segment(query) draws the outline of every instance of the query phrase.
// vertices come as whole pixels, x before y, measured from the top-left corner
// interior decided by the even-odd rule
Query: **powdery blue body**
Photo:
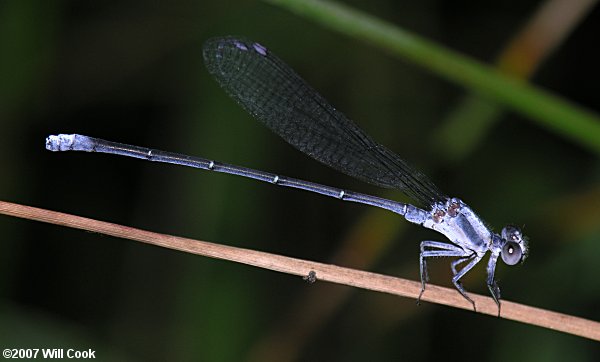
[[[112,142],[76,134],[49,136],[46,140],[46,149],[53,151],[81,151],[113,154],[237,175],[282,186],[306,190],[343,200],[383,208],[403,216],[406,220],[438,232],[450,241],[423,241],[420,245],[420,269],[422,288],[419,300],[425,289],[428,278],[426,260],[432,257],[456,257],[451,264],[453,285],[475,308],[475,304],[463,288],[460,279],[490,252],[487,268],[487,285],[500,313],[500,291],[494,279],[496,264],[499,255],[508,266],[524,261],[527,254],[527,244],[519,229],[513,226],[506,226],[500,234],[493,233],[477,215],[461,199],[445,197],[428,178],[413,169],[396,154],[375,142],[354,123],[330,104],[282,61],[260,44],[239,38],[226,37],[208,40],[204,47],[204,58],[208,69],[230,96],[251,114],[293,146],[330,167],[378,186],[397,188],[429,207],[424,209],[408,204],[243,167],[201,158]]]

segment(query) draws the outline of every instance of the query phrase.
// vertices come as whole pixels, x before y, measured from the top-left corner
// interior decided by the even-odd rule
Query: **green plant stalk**
[[[264,0],[270,3],[278,5],[345,34],[367,41],[388,51],[411,61],[490,100],[501,104],[532,119],[542,126],[570,139],[600,155],[600,118],[592,112],[521,80],[504,75],[494,68],[420,37],[379,19],[338,3],[322,0]]]

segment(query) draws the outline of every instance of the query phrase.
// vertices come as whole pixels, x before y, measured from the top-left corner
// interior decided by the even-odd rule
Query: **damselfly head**
[[[508,226],[504,227],[501,233],[503,244],[501,252],[502,260],[508,265],[514,265],[520,262],[522,263],[527,256],[528,248],[527,241],[518,227],[509,224]]]

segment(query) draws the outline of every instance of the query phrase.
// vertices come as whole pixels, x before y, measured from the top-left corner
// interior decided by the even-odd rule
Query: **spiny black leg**
[[[491,281],[493,282],[491,284],[488,280],[488,287],[493,298],[498,308],[498,315],[496,316],[500,317],[501,309],[501,304],[500,300],[501,300],[499,287],[495,281]]]
[[[494,277],[496,264],[498,256],[497,254],[492,254],[490,257],[487,268],[487,273],[488,275],[487,280],[487,284],[490,292],[498,308],[498,317],[500,317],[501,309],[501,304],[500,302],[501,298],[500,293],[500,289],[496,282]]]
[[[425,259],[431,257],[451,257],[455,256],[464,257],[468,254],[463,249],[453,244],[433,241],[423,241],[420,246],[421,251],[420,256],[420,272],[422,288],[416,302],[419,304],[426,287],[426,284],[429,280],[426,261]],[[439,249],[437,250],[427,250],[428,248],[433,249]]]
[[[476,313],[476,307],[474,302],[466,293],[459,280],[469,271],[481,260],[483,256],[478,256],[477,254],[473,254],[468,260],[472,260],[464,267],[454,275],[452,281],[459,293],[473,305],[473,309]]]
[[[426,262],[425,260],[424,253],[425,253],[423,244],[421,244],[420,265],[420,274],[422,287],[419,295],[416,302],[418,306],[419,304],[420,306],[420,301],[426,287],[426,283],[427,283],[429,279],[428,275]]]
[[[453,279],[453,283],[460,294],[472,304],[474,312],[477,312],[475,303],[466,293],[466,292],[462,286],[461,282]]]
[[[454,260],[451,264],[451,269],[453,273],[453,278],[457,273],[456,266],[472,258],[471,256],[467,257],[461,258]],[[461,281],[457,280],[456,279],[455,286],[463,296],[473,304],[474,311],[476,311],[475,305],[473,301],[467,296]]]

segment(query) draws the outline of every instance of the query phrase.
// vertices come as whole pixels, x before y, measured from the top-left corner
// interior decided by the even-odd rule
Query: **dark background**
[[[418,280],[418,245],[421,240],[442,240],[440,235],[416,227],[391,213],[231,176],[99,154],[46,152],[43,139],[49,134],[76,133],[219,160],[401,200],[403,195],[367,185],[332,171],[294,150],[252,119],[221,90],[203,67],[201,45],[208,37],[235,34],[262,42],[288,63],[327,98],[374,137],[430,176],[443,191],[466,201],[498,232],[505,223],[517,223],[530,238],[531,254],[525,265],[509,268],[500,263],[497,272],[506,299],[599,321],[600,195],[600,164],[596,154],[507,110],[474,150],[458,161],[446,162],[445,150],[431,137],[468,91],[366,43],[339,34],[267,3],[250,1],[127,1],[91,2],[69,1],[9,1],[0,3],[0,199],[154,231],[350,267]],[[0,347],[94,349],[100,360],[435,360],[592,360],[599,350],[596,342],[528,325],[429,303],[416,307],[415,301],[326,283],[308,286],[300,278],[62,227],[2,216],[0,222]],[[492,63],[505,44],[531,16],[541,1],[388,1],[350,2],[352,6],[484,62]],[[596,112],[600,103],[598,40],[600,13],[596,7],[534,75],[532,83]],[[432,283],[450,286],[448,259],[430,262]],[[486,294],[484,262],[465,279],[467,290]]]

